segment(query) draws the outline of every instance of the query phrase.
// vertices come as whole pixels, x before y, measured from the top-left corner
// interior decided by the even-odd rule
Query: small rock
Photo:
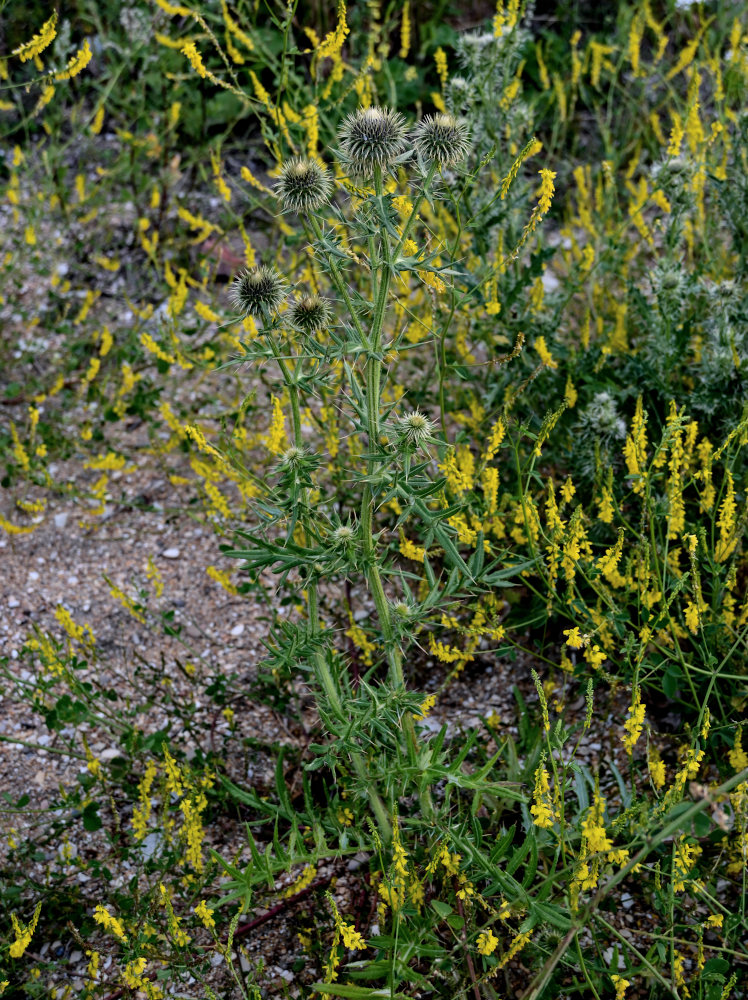
[[[143,856],[146,860],[152,857],[163,845],[163,838],[160,833],[153,831],[146,836],[141,843],[141,848]]]
[[[69,516],[67,512],[59,512],[54,515],[54,523],[56,528],[61,530],[65,528],[67,523],[68,517]]]
[[[162,557],[168,559],[178,559],[180,555],[180,549],[175,547],[170,547],[165,550],[161,553]]]
[[[240,623],[235,626],[230,630],[230,634],[235,637],[241,636],[243,633],[245,628],[244,624]]]
[[[33,581],[37,581],[39,579],[40,575],[37,571],[31,571],[28,575],[29,580]]]
[[[18,599],[14,598],[10,597],[12,598],[9,598],[7,603],[9,608],[14,608],[18,607],[20,603]]]
[[[75,964],[79,962],[83,957],[83,953],[79,950],[73,950],[69,956],[68,960],[70,964]]]

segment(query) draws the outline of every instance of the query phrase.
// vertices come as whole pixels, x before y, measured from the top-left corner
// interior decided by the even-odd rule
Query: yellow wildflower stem
[[[547,985],[555,969],[577,933],[589,925],[589,921],[598,910],[602,901],[609,895],[611,891],[635,869],[662,843],[683,829],[689,829],[694,818],[706,808],[748,779],[748,767],[712,791],[709,797],[705,797],[689,806],[686,810],[651,836],[638,852],[622,867],[612,875],[575,917],[571,926],[540,970],[523,996],[523,1000],[537,1000]]]

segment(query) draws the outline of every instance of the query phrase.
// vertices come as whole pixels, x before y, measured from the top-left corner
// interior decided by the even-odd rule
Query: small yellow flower
[[[194,909],[194,911],[201,921],[206,929],[212,930],[215,926],[215,921],[213,915],[213,911],[209,908],[204,900],[201,900],[199,904]]]
[[[564,630],[563,633],[566,637],[566,645],[572,649],[579,649],[588,645],[589,643],[589,637],[581,634],[578,627],[574,627],[570,629]]]
[[[94,920],[117,937],[124,942],[128,939],[123,926],[119,919],[109,913],[103,905],[100,904],[96,906],[94,913]]]
[[[38,921],[42,906],[40,901],[36,907],[32,918],[28,925],[24,927],[18,920],[15,913],[11,914],[11,921],[15,937],[15,941],[10,945],[9,954],[12,958],[21,958],[30,943]]]
[[[615,1000],[623,1000],[626,990],[630,985],[631,982],[616,974],[612,974],[611,978],[614,984],[616,992]]]
[[[184,44],[181,49],[182,54],[186,56],[192,67],[202,79],[207,76],[207,71],[202,61],[202,57],[196,47],[194,42],[190,41]]]
[[[356,931],[354,925],[348,924],[341,920],[339,926],[339,930],[344,944],[346,948],[357,950],[363,950],[367,947],[365,941],[360,933]]]
[[[535,777],[535,785],[532,805],[529,810],[533,816],[533,824],[541,828],[552,828],[555,820],[555,815],[551,796],[548,771],[542,764],[537,769]]]
[[[487,932],[483,932],[478,935],[477,944],[478,950],[480,954],[487,956],[491,955],[495,950],[499,943],[499,939],[494,935],[492,930],[490,928]]]

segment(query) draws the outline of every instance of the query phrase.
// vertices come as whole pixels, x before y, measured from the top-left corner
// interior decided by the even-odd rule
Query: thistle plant
[[[370,185],[352,197],[340,184],[333,190],[330,171],[317,161],[295,158],[282,164],[276,194],[282,211],[297,213],[309,238],[316,272],[314,287],[329,286],[334,298],[304,289],[297,290],[283,311],[287,283],[274,269],[262,266],[240,274],[234,282],[233,301],[238,311],[262,319],[258,339],[246,347],[251,357],[274,359],[292,412],[293,444],[281,456],[261,544],[237,551],[254,571],[272,565],[286,581],[293,573],[306,593],[306,621],[293,636],[324,695],[325,720],[333,732],[350,734],[340,741],[369,800],[383,836],[390,838],[389,817],[399,796],[416,789],[426,816],[432,815],[428,751],[420,744],[414,720],[419,699],[405,687],[404,652],[416,624],[448,597],[436,576],[425,610],[396,576],[380,543],[382,506],[395,501],[424,522],[422,528],[442,546],[451,589],[459,579],[475,581],[444,520],[449,514],[432,502],[441,488],[434,448],[445,448],[432,416],[404,400],[394,405],[382,402],[387,380],[386,354],[401,349],[401,336],[392,324],[393,306],[413,276],[447,273],[446,264],[435,265],[434,255],[412,249],[410,234],[421,225],[420,207],[433,198],[435,181],[442,168],[456,169],[469,151],[468,128],[450,113],[428,116],[409,133],[401,113],[375,106],[350,114],[340,126],[338,156],[353,185]],[[378,644],[387,673],[373,689],[369,681],[354,693],[330,634],[320,621],[320,594],[340,577],[363,579],[376,616]],[[351,471],[348,495],[357,507],[341,514],[335,493],[325,493],[324,478],[316,474],[325,456],[306,447],[301,417],[343,370],[342,416],[365,448],[363,463]],[[384,767],[374,779],[368,774],[361,732],[348,724],[385,697],[398,730],[405,777],[398,788]],[[404,219],[399,219],[393,206],[396,172],[405,170],[413,193]],[[370,277],[368,298],[348,272],[355,257]]]

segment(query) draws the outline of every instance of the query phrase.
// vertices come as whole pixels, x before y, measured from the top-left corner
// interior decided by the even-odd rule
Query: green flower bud
[[[438,113],[432,116],[426,116],[416,127],[413,138],[416,150],[424,161],[436,163],[440,166],[453,166],[465,157],[469,149],[469,135],[466,126],[450,113]]]
[[[290,160],[283,164],[275,193],[285,209],[299,213],[309,213],[319,208],[329,200],[332,184],[327,168],[316,160],[298,157]]]
[[[339,128],[340,145],[344,158],[356,173],[367,175],[373,173],[375,167],[386,169],[404,151],[406,144],[405,120],[401,114],[390,109],[377,106],[373,106],[348,115]]]
[[[260,266],[243,271],[235,278],[232,284],[231,296],[233,304],[237,311],[245,315],[259,316],[266,312],[276,312],[286,296],[286,285],[280,274],[272,267]]]
[[[288,309],[288,318],[292,326],[303,333],[312,334],[328,326],[331,319],[331,311],[327,300],[316,294],[306,294],[297,299]]]

